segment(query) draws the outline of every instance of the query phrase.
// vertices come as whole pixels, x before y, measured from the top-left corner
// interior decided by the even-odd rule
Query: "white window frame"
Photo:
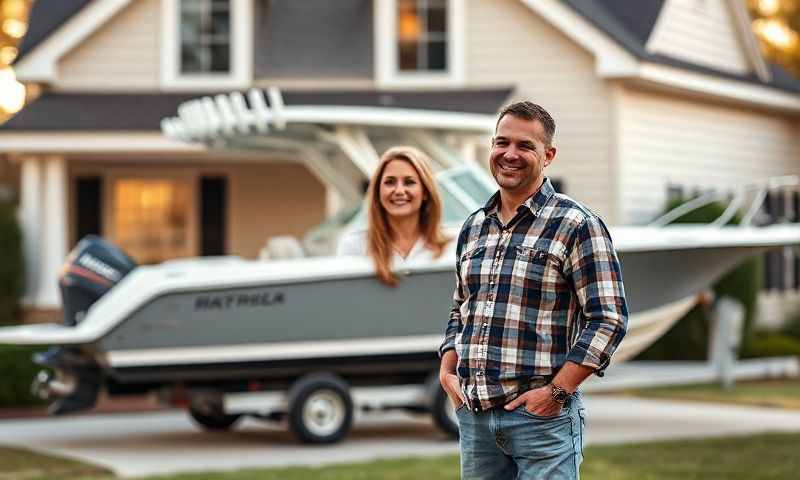
[[[251,85],[253,73],[253,0],[230,0],[231,42],[230,73],[181,73],[180,62],[181,58],[180,51],[180,0],[162,0],[162,37],[163,41],[161,51],[161,87],[165,90],[243,89]]]
[[[422,87],[459,86],[464,84],[465,56],[465,0],[447,0],[448,17],[447,36],[447,70],[443,72],[415,71],[400,71],[398,63],[397,27],[397,0],[375,0],[374,7],[375,64],[376,82],[379,87]]]

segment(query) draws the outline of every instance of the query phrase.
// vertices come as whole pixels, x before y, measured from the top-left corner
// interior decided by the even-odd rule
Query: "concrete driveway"
[[[0,443],[24,447],[74,458],[108,467],[122,477],[195,471],[226,470],[255,467],[273,467],[291,465],[319,465],[384,458],[443,455],[457,452],[457,444],[437,431],[426,416],[414,416],[398,412],[364,415],[358,418],[352,434],[339,444],[321,447],[300,445],[282,427],[249,420],[241,423],[235,431],[224,433],[208,433],[198,430],[180,410],[148,413],[91,415],[62,418],[48,418],[0,421]],[[713,436],[771,431],[800,431],[800,412],[760,408],[603,396],[586,396],[586,403],[589,414],[588,442],[594,444],[646,441],[661,439]]]

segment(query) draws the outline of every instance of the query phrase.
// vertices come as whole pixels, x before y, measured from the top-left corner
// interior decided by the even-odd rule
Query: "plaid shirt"
[[[600,376],[625,333],[628,313],[619,263],[606,227],[598,217],[567,196],[555,192],[548,178],[539,190],[518,208],[516,215],[505,227],[499,219],[499,192],[492,196],[488,203],[469,217],[462,228],[457,245],[456,284],[453,303],[440,354],[454,347],[458,356],[457,373],[470,407],[486,410],[506,403],[525,391],[533,379],[553,376],[567,360],[590,367]]]

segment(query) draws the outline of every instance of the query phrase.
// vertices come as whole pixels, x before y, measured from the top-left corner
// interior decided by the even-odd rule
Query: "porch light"
[[[13,114],[21,110],[25,102],[26,93],[25,86],[16,80],[13,70],[9,68],[4,68],[0,70],[0,109],[7,113]]]
[[[27,31],[27,24],[19,19],[9,18],[4,21],[2,25],[2,29],[5,33],[11,37],[18,39],[23,37]]]
[[[0,65],[10,65],[16,58],[18,54],[18,48],[11,46],[7,46],[0,48]]]
[[[758,0],[757,7],[760,14],[764,16],[770,16],[775,15],[779,11],[780,7],[780,0]]]

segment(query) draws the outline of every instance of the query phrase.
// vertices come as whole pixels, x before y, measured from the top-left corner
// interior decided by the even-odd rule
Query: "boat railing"
[[[648,226],[661,227],[668,225],[691,212],[717,202],[723,201],[727,202],[726,208],[716,219],[708,224],[712,227],[721,227],[728,224],[738,212],[744,212],[738,225],[742,227],[751,226],[770,192],[784,190],[794,192],[800,191],[800,175],[787,175],[768,178],[741,185],[734,190],[733,195],[729,192],[709,191],[674,208],[648,224]]]

